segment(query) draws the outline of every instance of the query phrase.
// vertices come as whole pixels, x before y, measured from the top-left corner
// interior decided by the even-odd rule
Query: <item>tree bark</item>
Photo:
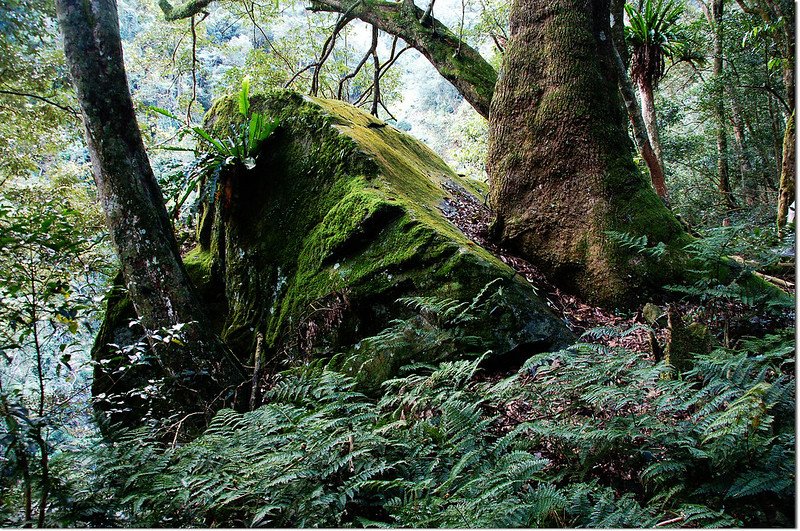
[[[783,144],[784,148],[783,154],[781,178],[779,188],[779,192],[777,212],[777,225],[779,230],[782,231],[786,225],[789,207],[795,199],[795,150],[796,134],[795,113],[793,113],[787,123],[786,132]]]
[[[689,237],[633,163],[632,146],[626,131],[610,34],[608,0],[515,0],[511,9],[511,34],[491,109],[488,164],[491,202],[497,213],[492,232],[502,243],[538,265],[555,283],[593,302],[610,305],[630,303],[645,288],[658,286],[678,273],[681,267],[681,258],[668,259],[656,267],[643,257],[621,247],[608,238],[607,231],[625,232],[635,237],[646,235],[651,246],[662,241],[677,258]]]
[[[714,114],[717,127],[718,177],[718,188],[727,208],[732,209],[736,208],[736,202],[733,195],[730,184],[727,153],[728,149],[724,99],[723,60],[723,46],[724,28],[722,19],[723,13],[724,0],[713,0],[710,21],[713,31],[713,52],[714,56],[713,71],[714,93]]]
[[[613,61],[619,81],[619,90],[624,102],[633,131],[633,137],[636,147],[648,168],[653,186],[660,198],[669,206],[669,194],[666,185],[663,167],[651,144],[641,110],[632,81],[628,75],[626,66],[619,50],[624,47],[624,40],[618,41],[621,32],[614,32],[612,27],[613,38],[611,51]],[[623,23],[619,14],[619,27]]]
[[[747,205],[753,205],[755,201],[755,194],[752,186],[748,179],[750,168],[745,152],[745,128],[740,106],[735,93],[729,83],[724,87],[730,101],[731,115],[731,119],[733,127],[734,137],[734,150],[737,159],[739,170],[739,176],[741,184],[741,196]]]
[[[182,262],[160,189],[155,179],[143,144],[127,82],[120,39],[116,2],[112,0],[56,0],[56,6],[60,27],[64,37],[64,50],[81,107],[86,139],[92,162],[95,181],[113,246],[119,258],[129,295],[143,327],[153,332],[179,324],[184,324],[182,344],[151,341],[155,353],[164,371],[164,401],[171,410],[186,414],[202,413],[199,419],[206,418],[221,404],[220,395],[242,375],[239,366],[220,342],[211,332]]]
[[[644,83],[638,86],[642,105],[642,114],[650,143],[660,166],[663,168],[663,159],[657,123],[657,117],[654,100],[654,90],[652,86],[646,83]]]

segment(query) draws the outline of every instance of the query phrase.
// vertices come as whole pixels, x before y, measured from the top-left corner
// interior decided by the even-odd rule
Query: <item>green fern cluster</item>
[[[693,370],[681,375],[634,352],[583,343],[562,351],[534,356],[516,373],[500,379],[481,374],[482,359],[407,365],[401,377],[386,381],[377,399],[358,392],[357,381],[320,361],[279,374],[264,400],[268,404],[251,413],[221,410],[203,436],[184,446],[172,447],[155,435],[141,430],[80,455],[83,478],[74,477],[60,491],[63,522],[134,526],[429,527],[649,527],[662,524],[689,526],[792,525],[794,501],[794,341],[789,331],[743,342],[739,350],[719,350],[697,357]],[[480,300],[458,308],[452,301],[413,300],[432,332],[441,333],[480,308]],[[395,336],[386,333],[371,339],[387,348]],[[626,334],[605,328],[593,335]]]
[[[794,416],[795,412],[794,341],[792,330],[758,340],[745,341],[737,351],[722,349],[697,357],[695,367],[680,378],[666,378],[673,370],[663,363],[654,364],[635,353],[586,343],[558,353],[532,357],[524,367],[530,376],[523,384],[513,377],[498,384],[491,390],[510,399],[528,401],[539,417],[527,423],[528,433],[560,469],[554,478],[569,483],[595,480],[619,490],[638,490],[638,499],[657,514],[684,515],[682,523],[715,514],[714,525],[752,524],[756,522],[784,525],[792,520],[794,509]]]

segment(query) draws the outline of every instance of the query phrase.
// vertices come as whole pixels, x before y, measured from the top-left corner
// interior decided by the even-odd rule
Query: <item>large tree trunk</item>
[[[150,166],[137,123],[124,68],[115,0],[57,0],[56,5],[67,61],[80,103],[99,199],[103,208],[112,243],[119,258],[129,294],[141,324],[147,331],[157,331],[183,323],[183,345],[151,341],[164,372],[158,376],[165,378],[163,402],[164,408],[193,417],[183,427],[203,421],[217,407],[224,392],[240,375],[238,366],[215,336],[211,333],[183,265],[161,193]]]
[[[491,198],[497,216],[492,231],[505,244],[540,266],[556,283],[598,303],[611,305],[631,302],[643,288],[659,285],[679,272],[682,259],[666,260],[657,268],[648,259],[611,242],[606,231],[626,232],[636,237],[646,235],[651,246],[660,241],[679,258],[682,245],[690,239],[633,163],[632,147],[626,131],[610,37],[609,0],[516,0],[511,7],[511,34],[492,106],[488,163]]]

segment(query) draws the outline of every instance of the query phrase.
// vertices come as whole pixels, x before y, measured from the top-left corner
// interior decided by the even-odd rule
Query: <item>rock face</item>
[[[492,361],[502,366],[508,355],[527,355],[560,347],[574,339],[565,326],[538,298],[533,288],[503,262],[470,240],[441,213],[452,190],[475,194],[474,184],[460,178],[433,152],[413,138],[350,105],[281,91],[251,98],[252,110],[280,119],[280,126],[265,143],[254,169],[219,175],[215,200],[204,202],[198,230],[199,245],[185,256],[185,265],[205,299],[219,332],[243,362],[251,366],[260,335],[264,363],[273,368],[347,352],[342,367],[363,374],[362,381],[373,389],[405,363],[436,361],[436,350],[376,357],[360,344],[363,338],[379,333],[392,321],[414,315],[398,298],[424,295],[471,301],[488,285],[486,292],[500,292],[469,325],[469,334],[478,340],[473,356],[491,350]],[[125,319],[132,316],[131,306],[122,295],[110,300],[108,316],[95,345],[95,360],[112,358],[108,343],[124,344],[134,339]],[[207,116],[205,128],[222,137],[241,120],[234,97],[218,100]],[[105,368],[96,374],[95,393],[110,392],[112,383]]]

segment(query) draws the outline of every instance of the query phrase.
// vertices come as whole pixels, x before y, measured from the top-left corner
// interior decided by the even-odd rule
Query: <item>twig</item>
[[[378,115],[378,108],[380,100],[380,78],[381,66],[379,57],[377,52],[378,32],[378,27],[373,25],[372,38],[372,53],[374,66],[373,85],[373,100],[371,110],[371,114],[377,117]]]
[[[288,88],[301,74],[317,66],[317,63],[310,63],[310,64],[306,66],[293,75],[293,76],[284,86],[284,88]]]
[[[262,333],[258,331],[257,336],[256,346],[254,354],[254,367],[249,405],[251,411],[255,410],[257,399],[258,401],[258,386],[261,375],[261,365],[263,354],[263,347],[264,337]]]
[[[0,89],[0,94],[12,95],[16,96],[33,98],[53,106],[80,119],[81,115],[76,110],[69,106],[60,104],[46,97],[35,94],[14,90]]]
[[[337,98],[341,100],[343,97],[343,88],[345,83],[350,79],[354,78],[365,64],[371,55],[373,51],[371,47],[362,58],[354,70],[342,78],[339,82],[337,93]]]
[[[683,521],[685,517],[686,516],[682,515],[681,516],[660,522],[653,527],[661,527],[669,525]]]
[[[191,126],[191,112],[193,103],[196,101],[197,93],[197,80],[196,71],[197,59],[196,50],[197,38],[195,22],[195,16],[193,15],[190,19],[190,25],[192,41],[191,40],[192,63],[191,69],[192,81],[192,95],[187,107],[186,122],[187,127]]]

